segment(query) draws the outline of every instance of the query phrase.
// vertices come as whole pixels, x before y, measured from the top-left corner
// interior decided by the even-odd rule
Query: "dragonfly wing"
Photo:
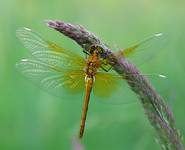
[[[112,75],[113,74],[108,73],[98,72],[96,75],[96,79],[95,81],[93,90],[95,95],[102,97],[108,97],[112,95],[112,91],[113,92],[119,87],[118,85],[120,77]]]
[[[38,58],[37,60],[47,64],[55,66],[57,69],[57,67],[65,69],[78,70],[83,70],[83,68],[84,68],[86,64],[85,60],[80,58],[80,56],[78,57],[73,57],[70,55],[66,55],[62,53],[51,51],[37,51],[32,54],[33,56]]]
[[[19,71],[31,80],[40,87],[52,94],[58,96],[63,97],[66,95],[66,91],[72,92],[75,93],[83,91],[84,87],[84,75],[83,70],[71,70],[69,69],[67,70],[60,67],[58,67],[52,64],[44,63],[40,61],[36,60],[24,59],[19,62],[18,62],[16,66]]]
[[[154,56],[160,52],[165,44],[167,39],[165,35],[161,33],[157,33],[159,34],[155,34],[138,43],[137,43],[130,47],[121,50],[120,53],[122,56],[127,58],[127,57],[135,64],[142,64],[148,60],[149,60]]]
[[[30,50],[31,52],[32,53],[36,51],[47,50],[48,50],[48,45],[47,41],[42,38],[39,34],[35,32],[31,29],[23,27],[20,27],[22,28],[18,28],[16,31],[16,34],[17,36],[26,48]]]
[[[128,86],[122,77],[118,75],[113,73],[99,72],[98,72],[96,76],[96,78],[93,89],[93,92],[96,99],[100,99],[102,101],[100,102],[105,102],[111,104],[116,104],[129,103],[135,101],[135,96],[132,92],[128,87]]]
[[[128,77],[122,77],[120,75],[116,74],[113,72],[98,72],[96,75],[95,81],[93,89],[93,93],[94,93],[96,99],[100,99],[102,103],[103,102],[111,104],[122,104],[134,102],[137,100],[136,96],[130,88],[125,79],[126,78],[127,78],[127,82],[128,81]],[[148,78],[152,79],[153,82],[158,82],[164,81],[165,76],[158,74],[141,74],[138,76],[144,76]],[[129,82],[134,84],[138,86],[142,86],[143,85],[138,85],[138,83],[133,83],[135,81],[129,81]]]
[[[73,61],[73,63],[78,65],[80,64],[84,64],[84,58],[75,53],[69,50],[67,50],[59,46],[53,42],[46,40],[40,35],[31,29],[22,27],[16,30],[16,34],[17,36],[26,48],[30,50],[31,54],[37,59],[40,59],[41,55],[43,60],[43,56],[41,54],[45,52],[45,51],[53,53],[55,56],[58,55],[58,57],[62,57],[68,60]],[[46,54],[47,53],[43,54],[46,55]]]

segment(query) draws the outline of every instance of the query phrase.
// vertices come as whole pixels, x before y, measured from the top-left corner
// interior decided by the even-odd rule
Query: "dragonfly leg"
[[[109,72],[112,68],[112,66],[111,66],[108,68],[101,66],[101,67],[105,72]]]
[[[87,60],[87,55],[88,57],[89,53],[83,49],[83,52],[85,53],[85,57]]]
[[[88,55],[90,54],[85,50],[83,48],[83,52]]]

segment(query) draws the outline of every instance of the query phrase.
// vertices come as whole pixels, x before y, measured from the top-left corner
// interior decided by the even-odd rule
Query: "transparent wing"
[[[68,91],[73,93],[82,92],[83,94],[84,84],[84,74],[83,70],[71,70],[69,69],[67,70],[53,64],[45,63],[35,60],[24,59],[22,60],[16,64],[17,69],[23,74],[40,87],[52,94],[57,96],[64,97],[66,96],[66,92],[68,92]]]
[[[133,46],[121,50],[120,53],[123,57],[127,57],[135,64],[139,64],[139,65],[144,63],[145,62],[149,60],[156,55],[159,54],[163,47],[167,41],[167,37],[163,34],[161,33],[157,33],[159,34],[154,34],[154,35],[149,37],[142,41],[133,45]]]
[[[37,51],[32,54],[32,56],[39,58],[37,60],[47,64],[55,66],[56,68],[59,67],[64,69],[77,70],[83,70],[84,66],[85,68],[86,63],[84,59],[83,60],[79,57],[74,57],[70,55],[66,55],[62,53],[58,52],[50,51]]]
[[[102,97],[107,97],[111,96],[113,92],[114,92],[118,89],[119,85],[119,82],[121,78],[120,76],[111,74],[109,73],[98,72],[96,75],[96,77],[93,90],[95,95]]]
[[[73,62],[73,64],[82,65],[84,64],[84,60],[83,57],[80,56],[69,50],[67,50],[50,41],[46,40],[39,35],[39,34],[28,28],[25,28],[23,27],[16,30],[16,34],[17,36],[26,48],[30,50],[31,53],[35,58],[40,59],[41,55],[42,57],[41,59],[43,60],[43,55],[47,56],[46,55],[46,51],[45,53],[46,50],[48,54],[49,52],[57,57],[63,57],[63,59],[70,60],[70,62]]]
[[[100,101],[100,102],[112,104],[122,104],[134,102],[136,99],[135,95],[133,93],[129,88],[127,84],[123,78],[124,77],[122,77],[118,75],[113,73],[99,72],[98,72],[96,76],[95,83],[94,82],[93,92],[95,99],[101,100]]]
[[[48,48],[48,42],[42,38],[39,34],[28,28],[22,27],[20,29],[19,27],[16,31],[16,33],[17,37],[18,37],[25,47],[31,51],[31,53],[36,52],[34,51],[48,50],[49,46]]]
[[[126,81],[125,78],[127,78],[127,82],[128,80],[128,79],[125,75],[125,77],[121,77],[121,76],[116,74],[113,72],[109,73],[103,72],[98,72],[96,76],[95,82],[94,84],[93,91],[95,98],[95,99],[99,99],[102,103],[103,102],[111,104],[120,104],[131,103],[137,100],[136,96],[132,91]],[[152,81],[155,81],[157,78],[157,82],[158,82],[166,77],[165,76],[160,74],[143,74],[141,75],[154,80]],[[129,81],[131,83],[134,81]],[[133,83],[136,84],[138,83]],[[137,85],[140,86],[142,85]]]

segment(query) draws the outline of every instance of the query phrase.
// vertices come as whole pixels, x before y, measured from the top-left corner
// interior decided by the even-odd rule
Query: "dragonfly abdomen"
[[[90,98],[90,96],[94,80],[94,78],[92,77],[88,77],[86,74],[85,81],[85,91],[84,104],[83,108],[81,121],[80,124],[79,138],[82,138],[83,136],[84,131],[85,127],[86,118],[87,116],[88,106]]]

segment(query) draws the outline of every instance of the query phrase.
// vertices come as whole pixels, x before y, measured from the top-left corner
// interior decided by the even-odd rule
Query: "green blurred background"
[[[184,58],[185,54],[185,0],[118,0],[95,0],[91,1],[83,0],[79,1],[61,0],[46,1],[42,0],[1,0],[0,7],[0,108],[0,150],[66,150],[71,149],[73,137],[77,134],[81,115],[82,102],[83,98],[72,101],[64,101],[44,92],[27,80],[19,73],[15,70],[15,63],[22,58],[29,57],[29,53],[21,44],[15,36],[16,29],[21,26],[25,26],[34,29],[49,39],[53,40],[67,48],[74,49],[80,52],[81,48],[71,41],[53,30],[49,29],[44,22],[45,19],[59,19],[68,22],[81,24],[98,35],[106,42],[111,45],[115,43],[121,47],[126,46],[147,36],[159,32],[163,32],[168,34],[169,41],[162,52],[145,65],[140,67],[143,72],[151,73],[156,72],[167,74],[167,79],[162,81],[154,80],[153,83],[157,89],[168,102],[173,111],[176,118],[177,126],[181,131],[183,136],[185,133],[185,103],[184,99],[185,95],[184,91],[185,87],[184,77],[185,71],[185,62]],[[84,138],[82,142],[87,150],[119,150],[123,149],[140,150],[150,149],[156,150],[160,148],[156,141],[156,135],[154,130],[150,125],[139,102],[122,105],[106,105],[101,103],[97,103],[91,100],[87,121],[87,126]]]

